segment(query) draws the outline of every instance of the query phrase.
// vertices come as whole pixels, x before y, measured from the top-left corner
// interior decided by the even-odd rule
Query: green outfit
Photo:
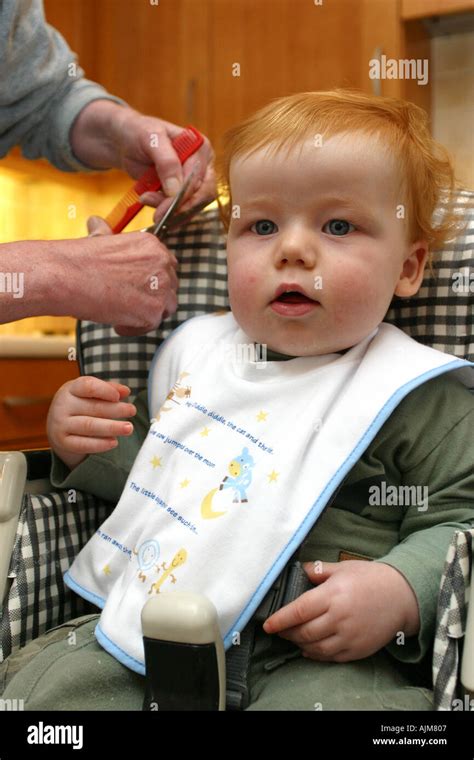
[[[298,559],[335,562],[347,558],[375,559],[391,565],[402,573],[415,592],[420,612],[420,633],[403,644],[392,642],[383,650],[364,660],[345,663],[323,663],[296,656],[298,649],[288,641],[261,632],[257,634],[250,677],[251,709],[355,709],[432,710],[432,696],[429,688],[430,652],[434,632],[438,591],[445,557],[454,530],[463,529],[474,520],[474,471],[472,465],[472,434],[474,418],[474,400],[469,391],[448,373],[428,381],[404,398],[346,478],[335,497],[302,544]],[[73,646],[66,637],[75,621],[42,637],[9,659],[0,670],[0,680],[8,683],[2,698],[25,698],[26,709],[141,709],[144,690],[142,677],[128,670],[100,647],[93,637],[96,616],[75,627],[77,640]],[[121,439],[119,447],[105,454],[91,455],[71,473],[58,458],[54,458],[52,484],[62,488],[78,488],[110,500],[119,500],[134,459],[150,427],[145,391],[137,397],[133,436]],[[427,502],[410,499],[410,505],[374,503],[372,485],[382,489],[385,482],[388,495],[390,486],[429,487]],[[25,666],[29,646],[34,654],[40,646],[46,647]]]

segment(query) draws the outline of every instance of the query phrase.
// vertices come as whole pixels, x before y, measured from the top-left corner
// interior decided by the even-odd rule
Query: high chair
[[[64,586],[63,575],[79,551],[113,509],[113,504],[78,491],[55,492],[49,482],[50,455],[48,451],[0,453],[0,597],[2,604],[0,619],[0,660],[51,628],[80,615],[98,611]],[[178,310],[155,331],[144,336],[132,338],[118,337],[111,327],[88,322],[79,322],[77,332],[77,353],[81,373],[118,381],[131,387],[131,400],[146,386],[148,368],[157,346],[176,327],[190,317],[227,308],[225,233],[216,208],[199,212],[185,227],[168,234],[164,242],[175,254],[179,262]],[[395,299],[385,318],[420,342],[462,358],[474,360],[474,332],[473,303],[474,281],[474,192],[461,191],[456,201],[460,217],[467,225],[454,241],[434,256],[434,277],[427,268],[420,292],[411,299]],[[460,697],[458,680],[462,638],[466,631],[462,668],[462,684],[474,697],[474,584],[469,583],[474,526],[472,530],[461,531],[455,536],[446,561],[439,597],[437,630],[433,658],[435,705],[439,710],[462,709],[455,701]],[[246,687],[242,683],[242,666],[235,668],[228,660],[227,706],[235,708],[245,707]],[[280,578],[273,591],[280,604],[288,601]],[[306,589],[297,578],[292,598]]]

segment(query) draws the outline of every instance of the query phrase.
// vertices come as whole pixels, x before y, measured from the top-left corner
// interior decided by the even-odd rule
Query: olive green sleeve
[[[118,444],[116,448],[104,453],[89,455],[84,461],[71,471],[54,452],[50,478],[53,486],[63,489],[74,489],[83,490],[100,498],[114,503],[118,502],[135,459],[147,435],[150,426],[148,411],[147,391],[143,390],[136,398],[134,403],[137,409],[137,414],[132,420],[134,428],[132,435],[128,437],[119,437]]]
[[[430,380],[415,389],[402,400],[345,479],[332,504],[325,510],[301,546],[298,556],[301,562],[318,560],[336,562],[347,557],[383,562],[397,569],[405,578],[416,596],[420,614],[420,630],[418,635],[405,639],[400,635],[387,648],[400,661],[411,662],[421,661],[431,645],[435,633],[437,604],[441,578],[449,545],[455,531],[466,529],[474,519],[474,397],[450,372]],[[406,498],[391,501],[386,493],[389,487]],[[390,606],[391,600],[388,596],[385,603]],[[381,498],[373,498],[375,491]]]
[[[412,443],[399,457],[402,487],[407,487],[415,497],[408,500],[410,506],[405,506],[399,529],[399,543],[377,560],[393,566],[403,575],[415,593],[420,613],[420,630],[418,635],[403,642],[403,637],[387,646],[390,653],[403,662],[419,662],[431,646],[435,630],[438,597],[442,573],[449,545],[455,531],[469,528],[474,522],[474,400],[463,387],[454,385],[451,381],[432,385],[438,392],[425,400],[432,409],[421,426],[417,429],[413,407],[411,411]],[[412,401],[420,400],[421,388]],[[410,416],[410,404],[404,411]],[[411,423],[408,416],[404,422]],[[426,388],[427,396],[431,389]]]

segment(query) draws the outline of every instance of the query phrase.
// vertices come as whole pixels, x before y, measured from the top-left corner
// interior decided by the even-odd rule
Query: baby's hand
[[[129,387],[113,382],[109,382],[90,376],[83,376],[66,383],[57,391],[50,407],[47,420],[47,432],[51,446],[57,454],[70,469],[76,467],[89,454],[108,451],[118,445],[117,436],[127,436],[133,432],[133,425],[129,422],[119,421],[118,418],[131,417],[136,414],[135,405],[121,401],[131,393]]]
[[[419,629],[419,613],[415,594],[402,574],[387,564],[358,560],[346,560],[338,563],[305,563],[304,568],[310,580],[318,585],[272,615],[264,624],[264,630],[268,633],[276,633],[298,645],[304,656],[321,661],[345,662],[370,656],[388,643],[401,631],[407,636],[415,635]]]

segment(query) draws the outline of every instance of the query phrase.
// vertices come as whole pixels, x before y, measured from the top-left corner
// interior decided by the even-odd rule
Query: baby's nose
[[[278,253],[277,259],[280,266],[289,265],[307,268],[311,268],[315,266],[317,257],[314,247],[308,244],[303,244],[289,243],[281,247]]]

